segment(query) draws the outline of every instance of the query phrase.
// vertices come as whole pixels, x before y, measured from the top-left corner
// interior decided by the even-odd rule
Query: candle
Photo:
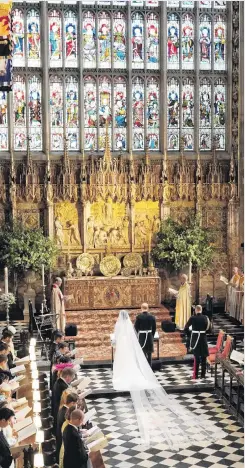
[[[192,279],[192,262],[193,261],[189,260],[189,275],[188,273],[189,279],[189,283],[191,283]]]
[[[150,255],[151,249],[151,233],[149,233],[149,246],[148,251]]]
[[[44,265],[42,265],[42,285],[44,288],[45,284],[45,278]]]
[[[8,269],[6,266],[4,269],[4,278],[5,290],[5,294],[8,294]]]

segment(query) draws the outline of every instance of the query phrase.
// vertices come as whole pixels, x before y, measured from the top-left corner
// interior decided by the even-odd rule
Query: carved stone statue
[[[55,219],[55,231],[57,242],[57,244],[61,247],[64,243],[64,236],[63,227],[61,223],[58,218],[57,216]]]
[[[67,228],[69,229],[69,233],[70,243],[72,244],[74,242],[78,244],[80,244],[80,235],[78,229],[78,228],[72,221],[68,221],[67,224]]]
[[[87,221],[87,244],[89,247],[93,247],[94,245],[94,220],[91,216]]]
[[[128,216],[125,216],[123,219],[123,220],[120,232],[120,243],[123,245],[128,245],[129,243],[129,220]]]

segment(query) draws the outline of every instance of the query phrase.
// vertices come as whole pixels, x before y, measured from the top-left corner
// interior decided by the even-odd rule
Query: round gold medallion
[[[113,255],[108,255],[104,257],[100,263],[100,270],[103,275],[108,277],[117,276],[119,273],[121,269],[121,264],[119,259]]]
[[[76,261],[76,265],[78,269],[84,272],[89,272],[93,269],[94,265],[94,257],[90,254],[84,253],[79,256],[78,257]]]
[[[142,265],[142,258],[140,254],[136,253],[128,253],[130,254],[126,254],[123,260],[123,263],[125,267],[134,269],[135,268],[140,268]]]
[[[127,277],[131,276],[131,273],[132,269],[127,267],[123,267],[125,268],[122,268],[121,273],[121,275]]]

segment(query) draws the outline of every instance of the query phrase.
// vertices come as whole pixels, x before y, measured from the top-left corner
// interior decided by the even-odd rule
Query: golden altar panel
[[[135,203],[135,237],[134,244],[136,248],[142,248],[150,247],[152,240],[154,243],[154,234],[159,232],[160,226],[160,210],[158,201],[147,200],[143,200]]]
[[[55,236],[58,246],[63,247],[67,246],[71,248],[81,246],[81,240],[79,230],[79,219],[78,212],[77,208],[75,204],[68,201],[63,201],[55,204],[55,213],[54,220]]]
[[[160,277],[123,277],[119,276],[114,278],[101,278],[103,277],[91,278],[85,277],[77,279],[66,279],[64,292],[65,296],[72,296],[72,298],[66,302],[66,310],[74,311],[78,310],[91,309],[130,308],[139,308],[142,302],[147,302],[150,307],[158,307],[161,301],[160,286]]]

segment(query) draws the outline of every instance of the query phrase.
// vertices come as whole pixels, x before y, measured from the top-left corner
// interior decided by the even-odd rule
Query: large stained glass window
[[[120,151],[126,149],[126,134],[127,118],[126,97],[127,99],[126,92],[126,81],[124,77],[119,77],[115,79],[114,86],[114,128],[115,126],[114,133],[114,149]]]
[[[211,106],[212,108],[211,99],[211,83],[207,78],[203,78],[200,83],[199,96],[199,149],[204,151],[211,150],[211,137],[212,119],[212,115]]]
[[[183,80],[182,91],[182,140],[184,145],[184,149],[189,151],[194,150],[194,85],[192,80],[188,78]]]
[[[32,76],[29,80],[29,100],[28,104],[29,110],[29,127],[30,145],[30,149],[37,151],[42,149],[42,118],[41,95],[41,83],[40,78],[36,77],[37,76]]]
[[[114,14],[113,27],[114,32],[113,41],[114,68],[126,68],[126,24],[125,15],[122,13],[118,12]]]
[[[84,149],[87,151],[96,150],[97,148],[97,89],[96,82],[95,78],[89,76],[85,76],[84,81]]]
[[[50,67],[62,67],[62,34],[61,15],[59,11],[55,10],[51,10],[49,13],[49,47]]]
[[[4,151],[8,150],[9,147],[8,142],[8,123],[7,102],[7,92],[5,91],[1,91],[0,94],[0,151]]]
[[[181,151],[207,153],[211,151],[214,139],[219,152],[226,150],[226,122],[230,123],[230,106],[227,107],[226,89],[230,71],[228,67],[227,26],[232,20],[228,2],[215,0],[181,0],[156,1],[134,0],[129,1],[89,0],[78,2],[71,0],[48,0],[46,9],[39,0],[16,1],[12,13],[14,84],[13,95],[13,107],[10,111],[14,129],[13,142],[15,151],[26,151],[28,137],[32,151],[41,151],[47,147],[46,134],[43,130],[43,108],[48,109],[50,151],[63,151],[65,136],[69,150],[77,154],[82,151],[104,152],[106,131],[107,127],[112,151],[164,151],[166,147],[172,153]],[[0,152],[12,149],[12,140],[7,130],[7,94],[3,92],[0,96]],[[45,57],[45,49],[41,41],[47,33],[49,56]],[[47,28],[43,28],[41,10],[47,11]],[[47,84],[44,66],[48,60],[49,76]]]
[[[142,78],[136,77],[133,83],[132,88],[132,96],[133,106],[132,113],[133,135],[133,150],[144,150],[145,146],[144,141],[144,100],[144,82]]]
[[[172,150],[179,151],[179,133],[180,127],[179,114],[180,100],[179,95],[180,91],[179,82],[176,78],[172,78],[168,80],[167,89],[167,126],[168,130],[167,134],[168,142],[168,150]]]
[[[223,79],[217,79],[214,84],[214,118],[213,122],[214,128],[214,138],[216,146],[216,149],[225,150],[225,138],[226,116],[226,88],[225,83]]]
[[[27,146],[27,130],[26,107],[26,84],[25,80],[22,76],[18,75],[14,78],[13,89],[13,99],[14,105],[13,109],[14,115],[14,149],[17,151],[21,151],[26,150]]]
[[[63,95],[63,82],[61,78],[57,76],[50,76],[50,114],[51,136],[51,150],[58,151],[63,149],[64,145],[64,131],[63,100],[64,102]]]
[[[24,34],[24,17],[23,12],[19,9],[14,9],[12,13],[12,25],[13,53],[13,65],[18,67],[19,66],[25,66],[25,57]]]
[[[146,86],[147,92],[147,145],[148,149],[153,150],[159,150],[159,82],[157,78],[152,78],[147,81],[147,88]]]
[[[69,11],[65,13],[65,65],[68,67],[77,67],[77,18],[76,14],[72,11]]]
[[[111,136],[112,114],[112,107],[111,84],[111,79],[106,77],[101,77],[99,81],[99,150],[105,150],[105,137],[108,128],[109,140],[111,143]]]
[[[39,14],[40,13],[33,9],[28,12],[27,17],[27,45],[28,67],[40,67],[41,63],[41,50],[40,43],[41,45],[40,36],[40,19]]]
[[[143,15],[137,12],[133,14],[132,19],[132,64],[133,68],[144,68],[144,20]]]

